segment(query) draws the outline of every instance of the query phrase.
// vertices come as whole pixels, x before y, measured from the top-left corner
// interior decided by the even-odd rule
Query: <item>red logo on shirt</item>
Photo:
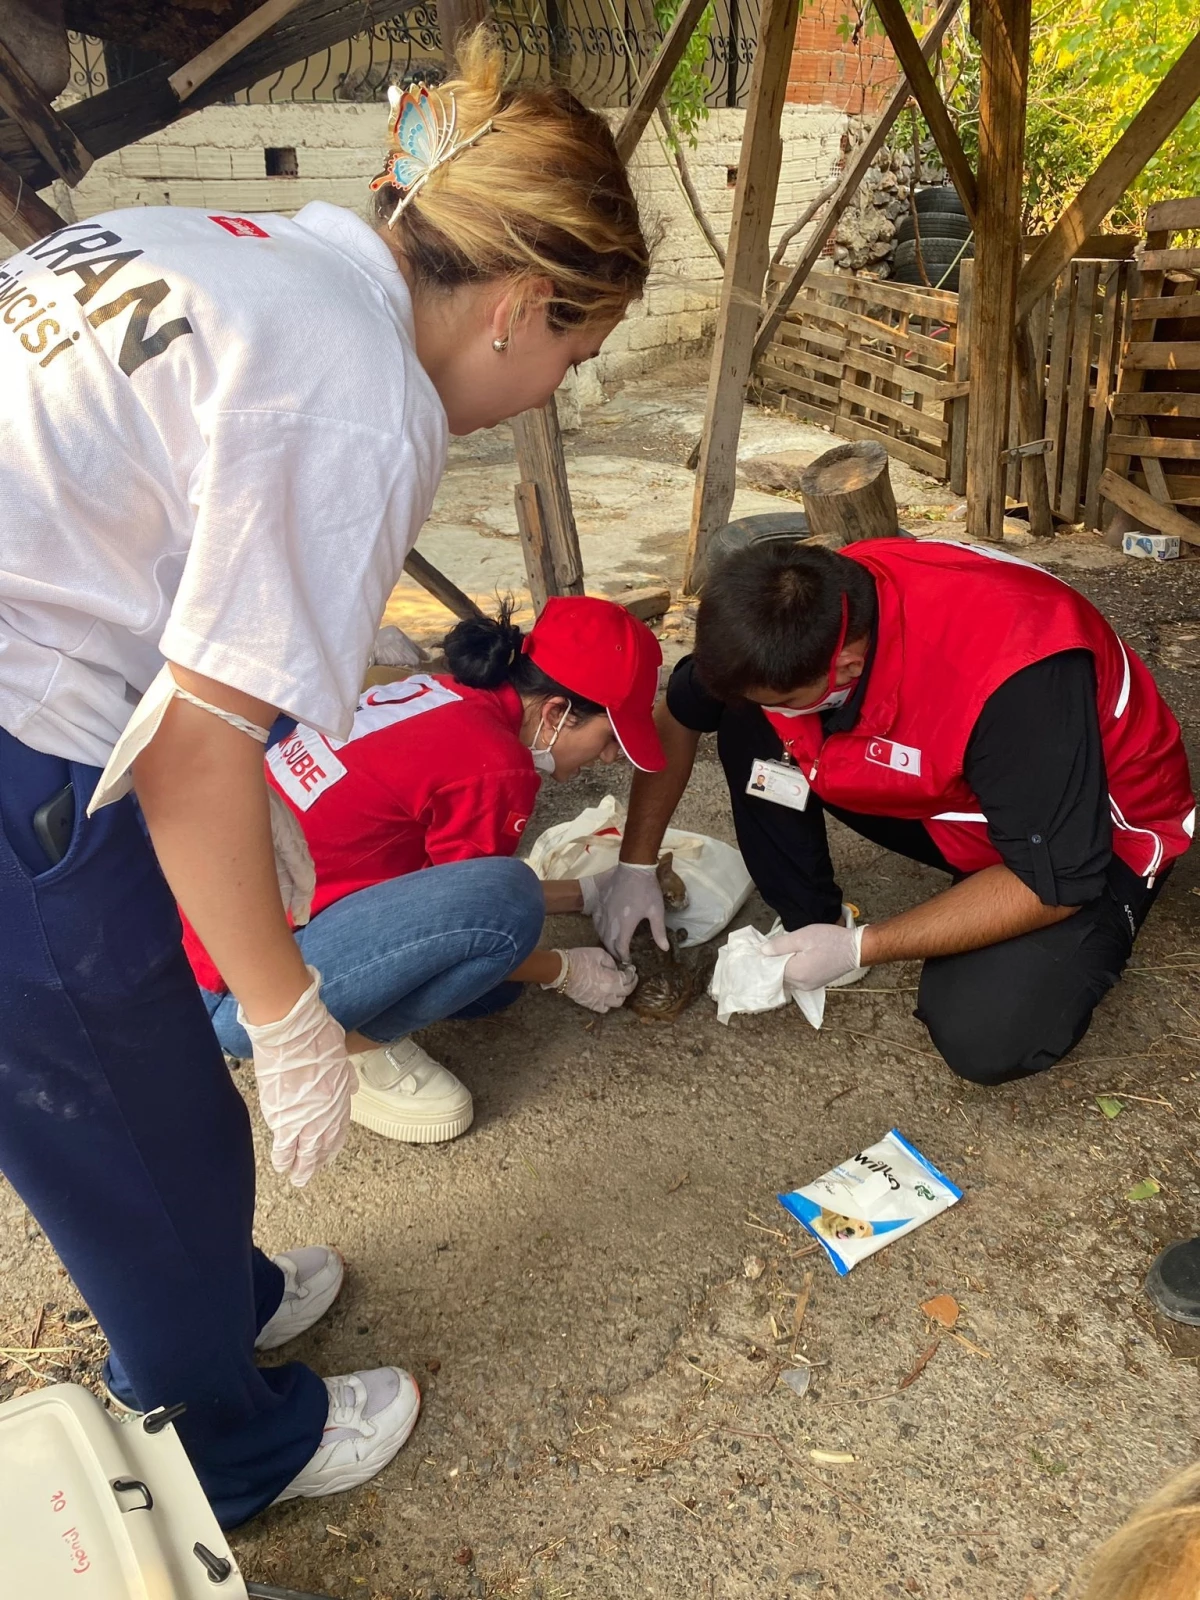
[[[266,238],[270,235],[256,223],[247,218],[221,215],[209,215],[209,219],[224,229],[232,235],[239,237],[247,237]]]
[[[504,830],[518,836],[522,834],[529,819],[528,815],[520,815],[514,812],[510,812],[505,820]]]

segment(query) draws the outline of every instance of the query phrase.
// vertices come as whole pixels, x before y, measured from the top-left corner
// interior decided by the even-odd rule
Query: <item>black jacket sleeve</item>
[[[1112,828],[1096,699],[1095,671],[1089,651],[1075,650],[1053,655],[1015,674],[989,697],[970,736],[963,771],[987,818],[989,837],[1007,866],[1047,905],[1077,906],[1100,896],[1112,853]]]

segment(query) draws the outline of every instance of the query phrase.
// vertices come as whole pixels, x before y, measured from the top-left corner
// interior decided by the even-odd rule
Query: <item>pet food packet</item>
[[[852,1267],[903,1234],[908,1233],[962,1198],[962,1191],[939,1171],[894,1128],[882,1140],[843,1162],[812,1183],[778,1197],[782,1205],[812,1234],[828,1255],[839,1275],[846,1275]]]

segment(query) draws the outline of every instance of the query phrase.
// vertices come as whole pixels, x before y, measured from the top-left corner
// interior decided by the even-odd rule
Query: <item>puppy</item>
[[[824,1237],[833,1241],[843,1241],[871,1237],[874,1232],[873,1225],[867,1221],[834,1213],[822,1208],[813,1225],[816,1231]]]

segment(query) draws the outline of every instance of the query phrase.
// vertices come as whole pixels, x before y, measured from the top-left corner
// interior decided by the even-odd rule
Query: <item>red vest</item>
[[[876,649],[858,720],[852,731],[825,736],[819,716],[766,715],[820,798],[850,811],[922,821],[949,863],[967,873],[1001,861],[988,837],[985,817],[962,772],[969,738],[987,698],[1013,674],[1051,655],[1084,648],[1094,657],[1099,719],[1114,829],[1113,850],[1138,876],[1149,879],[1190,846],[1195,803],[1180,730],[1144,664],[1089,601],[1053,575],[999,551],[947,542],[892,539],[857,542],[841,553],[865,567],[874,577],[879,606]]]

